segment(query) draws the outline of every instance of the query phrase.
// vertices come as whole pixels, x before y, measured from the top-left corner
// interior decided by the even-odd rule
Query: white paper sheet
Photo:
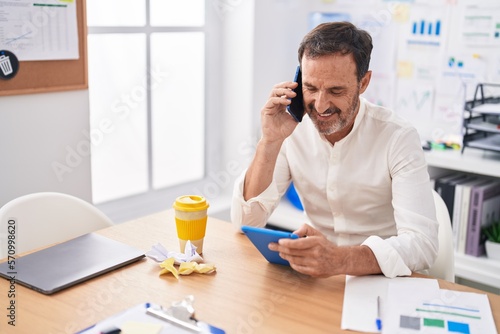
[[[440,289],[433,288],[424,284],[420,285],[410,285],[406,282],[400,281],[391,281],[387,292],[386,305],[384,309],[382,333],[414,334],[419,333],[497,333],[493,319],[487,295],[474,293]]]
[[[454,332],[467,333],[486,333],[497,334],[488,298],[486,294],[440,289],[437,280],[433,279],[405,277],[399,277],[390,279],[380,275],[357,277],[347,276],[345,289],[341,328],[345,330],[353,330],[371,333],[378,333],[376,322],[378,316],[377,307],[377,297],[381,296],[380,315],[382,322],[382,333],[414,334],[419,333],[450,333]]]
[[[498,38],[498,25],[500,22],[500,7],[497,1],[483,1],[483,7],[477,6],[477,3],[470,4],[466,6],[461,19],[461,33],[462,43],[469,46],[500,46],[500,38]]]
[[[440,289],[437,280],[420,278],[400,277],[389,279],[382,275],[358,276],[346,276],[346,284],[344,298],[342,317],[341,328],[345,330],[352,330],[373,333],[378,333],[376,324],[377,314],[377,297],[380,296],[381,300],[381,311],[382,325],[384,329],[384,315],[388,312],[386,311],[387,301],[387,293],[389,284],[393,282],[401,282],[400,284],[414,291],[436,291]]]
[[[176,264],[180,264],[184,262],[193,262],[202,263],[203,259],[196,251],[197,247],[188,240],[186,243],[184,253],[173,251],[168,251],[162,244],[158,243],[152,246],[151,250],[144,254],[149,258],[150,258],[157,262],[162,262],[169,258],[174,258]]]
[[[48,60],[79,59],[76,7],[75,0],[42,0],[30,1],[26,0],[0,1],[0,50],[8,50],[14,53],[20,61]]]

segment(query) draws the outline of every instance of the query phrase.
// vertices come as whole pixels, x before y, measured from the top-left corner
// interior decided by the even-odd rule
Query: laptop
[[[44,294],[49,295],[97,276],[134,262],[144,257],[144,252],[140,250],[125,244],[94,233],[90,233],[36,252],[15,259],[14,264],[11,258],[0,264],[0,276],[10,280],[14,279],[16,284],[22,285]]]

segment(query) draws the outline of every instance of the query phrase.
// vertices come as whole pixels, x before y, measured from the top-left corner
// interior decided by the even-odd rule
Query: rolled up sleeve
[[[240,231],[242,226],[248,225],[249,226],[263,227],[279,202],[281,196],[274,180],[272,182],[265,191],[258,196],[245,201],[243,194],[244,183],[246,171],[245,170],[235,182],[232,199],[231,214],[231,223]]]
[[[382,272],[386,277],[393,278],[399,276],[409,276],[412,272],[405,263],[405,262],[397,250],[392,247],[391,245],[381,238],[377,236],[370,236],[361,244],[370,248],[374,254]]]

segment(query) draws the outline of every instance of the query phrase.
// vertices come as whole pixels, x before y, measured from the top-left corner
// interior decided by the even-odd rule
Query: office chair
[[[79,198],[67,194],[52,192],[42,192],[25,195],[14,199],[0,208],[0,259],[7,257],[9,249],[15,250],[16,255],[38,248],[63,241],[103,228],[113,225],[112,221],[103,213],[93,205]]]
[[[434,277],[443,279],[451,282],[455,281],[454,247],[453,240],[453,235],[451,221],[447,207],[444,201],[434,189],[433,194],[436,210],[437,219],[439,223],[439,231],[438,235],[439,243],[439,251],[435,262],[428,271],[428,274]]]

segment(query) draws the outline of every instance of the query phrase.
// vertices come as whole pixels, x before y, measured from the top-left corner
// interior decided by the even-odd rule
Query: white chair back
[[[22,196],[12,200],[0,208],[0,251],[0,259],[7,257],[10,243],[11,253],[14,248],[17,255],[18,254],[76,237],[99,229],[113,225],[112,221],[103,213],[93,205],[79,198],[66,194],[51,192],[42,192]]]
[[[428,272],[431,276],[453,282],[455,281],[455,271],[454,250],[453,235],[451,221],[447,207],[444,201],[437,192],[433,190],[433,193],[436,210],[437,219],[439,223],[439,231],[438,235],[439,243],[439,249],[437,258],[435,262]]]

